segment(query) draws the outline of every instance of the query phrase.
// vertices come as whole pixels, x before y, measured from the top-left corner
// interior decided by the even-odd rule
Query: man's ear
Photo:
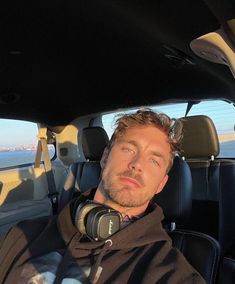
[[[100,160],[100,165],[102,169],[104,168],[107,162],[108,157],[109,153],[109,150],[106,146],[102,155],[101,162]]]
[[[161,183],[159,185],[155,193],[156,194],[160,193],[163,189],[168,180],[168,177],[170,176],[166,175],[163,179]]]

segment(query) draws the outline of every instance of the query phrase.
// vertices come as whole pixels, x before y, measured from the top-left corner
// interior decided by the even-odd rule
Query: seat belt
[[[58,193],[56,189],[55,180],[52,168],[51,161],[47,145],[47,129],[46,127],[42,127],[38,124],[38,133],[37,137],[38,141],[37,150],[35,160],[34,168],[39,168],[41,163],[41,157],[43,153],[43,157],[45,170],[48,186],[48,192],[49,192],[48,196],[51,201],[53,210],[53,214],[57,214],[58,204]]]

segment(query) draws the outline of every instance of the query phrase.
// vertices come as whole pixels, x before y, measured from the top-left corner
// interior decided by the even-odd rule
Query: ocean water
[[[235,158],[235,141],[228,141],[226,142],[220,143],[220,152],[219,157],[222,158]]]
[[[33,163],[35,162],[36,152],[35,150],[22,150],[20,151],[1,152],[0,153],[0,168],[15,166],[26,164]],[[50,149],[49,152],[49,154],[52,159],[53,155],[54,157],[55,151],[54,149]]]

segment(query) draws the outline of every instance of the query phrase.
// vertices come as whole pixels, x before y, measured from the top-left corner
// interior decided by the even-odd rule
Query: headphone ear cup
[[[120,229],[120,221],[121,217],[120,213],[113,209],[105,206],[103,205],[104,206],[99,206],[95,208],[92,208],[87,217],[86,224],[86,232],[89,237],[96,241],[101,240],[105,240]]]
[[[75,225],[79,231],[80,233],[84,234],[88,233],[86,231],[86,223],[87,215],[91,210],[99,205],[93,203],[89,203],[85,202],[87,203],[81,203],[78,207],[75,216]]]

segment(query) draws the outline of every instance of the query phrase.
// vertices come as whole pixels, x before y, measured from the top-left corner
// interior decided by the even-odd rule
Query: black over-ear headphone
[[[121,215],[119,212],[105,205],[96,203],[89,200],[82,203],[80,203],[76,211],[75,218],[75,225],[80,232],[81,233],[86,235],[90,238],[96,241],[108,239],[107,238],[112,235],[120,229]]]

